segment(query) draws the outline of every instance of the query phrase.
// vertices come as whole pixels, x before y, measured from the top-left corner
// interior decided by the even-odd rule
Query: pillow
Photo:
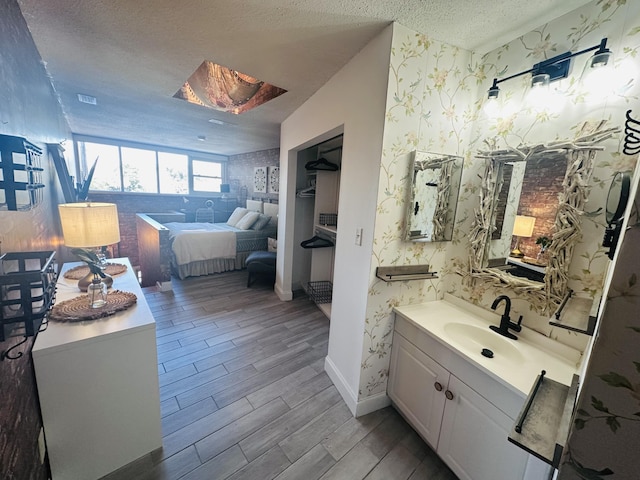
[[[272,217],[277,218],[278,214],[279,205],[278,204],[268,203],[264,203],[263,208],[263,213],[267,215]]]
[[[263,202],[254,200],[247,199],[246,202],[246,207],[248,210],[255,211],[262,213],[263,211]]]
[[[247,230],[259,219],[260,213],[252,211],[249,211],[238,221],[235,227],[242,230]]]
[[[271,217],[267,215],[261,214],[260,213],[258,218],[251,228],[253,230],[261,230],[266,227],[269,223],[271,219]]]
[[[235,227],[238,222],[249,212],[246,208],[238,207],[237,207],[230,216],[226,223],[226,224],[230,226]]]

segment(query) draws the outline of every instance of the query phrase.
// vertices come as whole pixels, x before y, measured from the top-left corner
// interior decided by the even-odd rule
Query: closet
[[[297,247],[302,251],[300,257],[305,266],[300,285],[326,316],[330,318],[336,241],[338,235],[337,228],[342,148],[342,135],[317,145],[305,156],[299,157],[301,173],[298,177],[296,221],[300,221],[301,229]]]

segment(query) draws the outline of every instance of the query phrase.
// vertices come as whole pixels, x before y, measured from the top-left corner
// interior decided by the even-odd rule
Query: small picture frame
[[[254,175],[253,188],[254,192],[261,193],[267,193],[267,167],[256,167],[254,170]]]
[[[280,170],[279,166],[268,166],[268,193],[279,193],[279,182]]]

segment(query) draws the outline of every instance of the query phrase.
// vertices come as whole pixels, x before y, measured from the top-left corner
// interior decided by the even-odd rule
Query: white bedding
[[[176,262],[181,265],[196,261],[206,260],[214,258],[235,258],[236,254],[236,236],[235,229],[226,231],[224,230],[210,231],[204,229],[184,229],[173,239],[172,249],[176,258]],[[182,224],[186,226],[190,224]]]

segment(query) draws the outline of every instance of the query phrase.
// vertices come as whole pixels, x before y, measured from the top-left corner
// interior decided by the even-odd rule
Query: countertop
[[[68,348],[72,345],[81,342],[102,341],[106,335],[125,335],[137,330],[147,328],[154,328],[155,320],[147,304],[128,258],[109,259],[110,263],[125,264],[129,271],[113,276],[113,285],[109,292],[115,289],[132,293],[137,296],[137,303],[126,310],[122,311],[101,319],[77,322],[63,322],[49,321],[47,329],[38,335],[32,351],[34,355],[40,355],[61,349]],[[77,281],[64,278],[64,272],[73,267],[83,265],[83,262],[65,263],[60,272],[56,286],[56,304],[68,299],[87,294],[80,291],[77,287]]]
[[[521,332],[513,332],[519,340],[508,339],[488,329],[490,325],[500,325],[500,315],[494,314],[448,294],[444,300],[406,306],[395,307],[394,311],[442,344],[480,369],[507,386],[526,396],[530,390],[541,370],[545,370],[547,377],[566,385],[571,385],[573,374],[577,372],[581,354],[580,352],[524,327]],[[467,347],[445,329],[446,325],[453,323],[472,325],[498,336],[497,342],[506,341],[518,350],[521,355],[518,361],[501,359],[497,354],[495,358],[487,358],[481,355],[482,345],[479,339],[476,348],[468,348],[469,339],[465,339]]]

